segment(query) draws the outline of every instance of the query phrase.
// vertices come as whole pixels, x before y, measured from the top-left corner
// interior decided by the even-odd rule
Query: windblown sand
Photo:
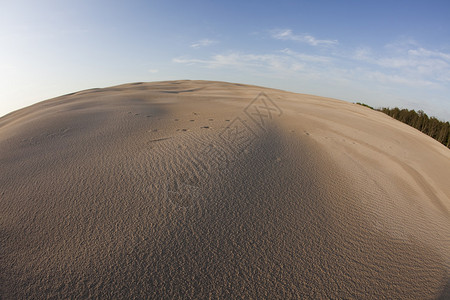
[[[433,139],[381,113],[348,102],[246,85],[204,81],[172,81],[129,84],[109,88],[86,90],[38,103],[0,118],[0,299],[39,298],[191,298],[286,299],[295,298],[450,299],[450,151]]]

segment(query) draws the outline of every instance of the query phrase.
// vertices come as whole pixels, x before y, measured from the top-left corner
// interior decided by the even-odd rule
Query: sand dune
[[[290,299],[295,298],[450,299],[450,150],[431,138],[379,112],[338,100],[232,83],[201,81],[172,81],[128,84],[102,89],[91,89],[44,101],[0,118],[0,299],[61,297],[142,298],[209,298]]]

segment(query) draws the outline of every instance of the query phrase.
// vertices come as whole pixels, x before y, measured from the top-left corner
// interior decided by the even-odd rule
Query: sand
[[[450,151],[432,138],[379,112],[343,101],[246,85],[220,82],[179,81],[127,84],[108,88],[87,90],[44,101],[0,118],[0,299],[40,298],[151,298],[290,299],[295,298],[414,299],[450,298]]]

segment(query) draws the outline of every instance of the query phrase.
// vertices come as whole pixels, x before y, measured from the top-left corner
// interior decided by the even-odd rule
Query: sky
[[[397,107],[421,110],[442,120],[450,121],[450,1],[282,1],[132,1],[97,1],[0,0],[0,116],[42,100],[85,89],[111,86],[125,83],[185,79],[217,80],[253,84],[296,92],[330,97],[352,102],[363,102],[375,107]]]

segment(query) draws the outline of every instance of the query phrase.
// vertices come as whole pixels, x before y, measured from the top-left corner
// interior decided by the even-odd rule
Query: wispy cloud
[[[361,61],[366,61],[370,60],[373,55],[372,51],[370,48],[366,47],[358,47],[354,52],[354,53],[352,56],[353,59]]]
[[[172,61],[176,63],[181,63],[190,65],[197,64],[209,68],[228,67],[239,68],[250,67],[275,66],[280,66],[282,62],[281,62],[280,58],[275,55],[269,54],[245,54],[237,52],[230,52],[232,53],[214,55],[207,59],[178,58],[174,58]]]
[[[175,63],[214,69],[221,69],[250,76],[261,76],[273,80],[284,81],[310,88],[309,92],[321,94],[322,90],[334,90],[335,94],[329,96],[345,98],[349,95],[360,97],[365,97],[380,105],[388,105],[386,101],[401,101],[397,99],[422,99],[428,95],[432,96],[450,89],[450,53],[421,46],[415,42],[408,41],[389,44],[375,48],[361,46],[357,48],[349,48],[344,46],[328,47],[322,48],[318,56],[316,49],[307,49],[303,51],[297,51],[287,48],[269,52],[247,52],[233,51],[200,57],[191,57],[183,56],[175,58],[171,61]],[[273,36],[279,40],[291,40],[307,42],[304,36],[295,35],[289,30],[275,32]],[[332,40],[329,44],[311,37],[309,44],[314,45],[337,45]]]
[[[408,54],[418,57],[430,57],[439,58],[450,62],[450,53],[445,53],[438,51],[433,51],[422,48],[417,48],[419,49],[412,49],[408,50]]]
[[[230,67],[239,69],[240,68],[264,68],[272,71],[287,72],[292,72],[304,70],[308,66],[330,63],[332,60],[330,57],[311,55],[306,54],[293,51],[289,49],[284,49],[274,53],[258,54],[253,54],[234,52],[214,55],[206,59],[187,58],[181,57],[172,59],[173,62],[191,65],[198,65],[209,68]]]
[[[264,71],[268,74],[283,74],[310,76],[317,78],[329,78],[331,73],[344,80],[363,81],[387,85],[398,86],[437,87],[450,84],[450,54],[421,47],[418,43],[410,39],[403,40],[385,45],[376,51],[371,48],[363,46],[355,49],[341,49],[337,52],[335,47],[322,49],[321,53],[326,55],[319,55],[309,52],[298,52],[288,48],[268,53],[244,53],[237,51],[217,54],[207,57],[197,58],[181,57],[173,58],[173,62],[182,64],[195,65],[208,68],[227,68]],[[305,34],[301,35],[295,34],[289,29],[271,31],[272,37],[278,40],[291,40],[306,43],[313,46],[338,45],[338,41],[318,39],[310,35]],[[215,43],[215,41],[204,39],[192,44],[191,47],[197,48]]]
[[[197,41],[191,44],[190,47],[193,48],[199,48],[209,46],[213,44],[219,43],[217,41],[209,39],[203,39],[198,41]]]
[[[297,59],[303,61],[317,63],[327,63],[331,62],[334,58],[327,56],[313,55],[297,52],[292,50],[288,48],[281,50],[280,52]]]
[[[383,47],[391,52],[403,53],[405,49],[415,48],[419,47],[419,43],[415,40],[409,37],[407,38],[403,37],[395,41],[388,43]]]
[[[410,85],[406,80],[399,80],[399,78],[410,78],[409,82],[413,84],[428,85],[433,82],[437,84],[441,82],[446,84],[450,84],[450,54],[438,51],[429,50],[422,47],[411,47],[412,43],[402,47],[398,46],[388,53],[376,54],[368,48],[360,48],[356,50],[352,58],[356,60],[365,62],[372,65],[372,69],[377,68],[378,73],[382,72],[390,75],[382,77],[384,82],[389,77],[393,83],[407,84]],[[393,49],[389,45],[386,49]],[[378,74],[375,78],[381,78]]]
[[[172,62],[190,65],[201,65],[210,68],[222,67],[231,66],[236,66],[243,65],[242,57],[236,53],[229,54],[221,54],[215,55],[207,59],[183,58],[184,57],[174,58]]]
[[[311,35],[307,34],[294,34],[292,30],[290,29],[285,29],[281,30],[272,30],[271,32],[271,36],[276,39],[281,40],[288,40],[306,43],[313,46],[326,46],[339,44],[337,40],[332,40],[318,39]]]
[[[436,87],[437,84],[429,80],[424,79],[415,77],[398,75],[399,74],[388,74],[384,72],[376,71],[365,71],[364,74],[367,78],[384,84],[389,83],[399,84],[412,87],[422,86],[423,87]]]

